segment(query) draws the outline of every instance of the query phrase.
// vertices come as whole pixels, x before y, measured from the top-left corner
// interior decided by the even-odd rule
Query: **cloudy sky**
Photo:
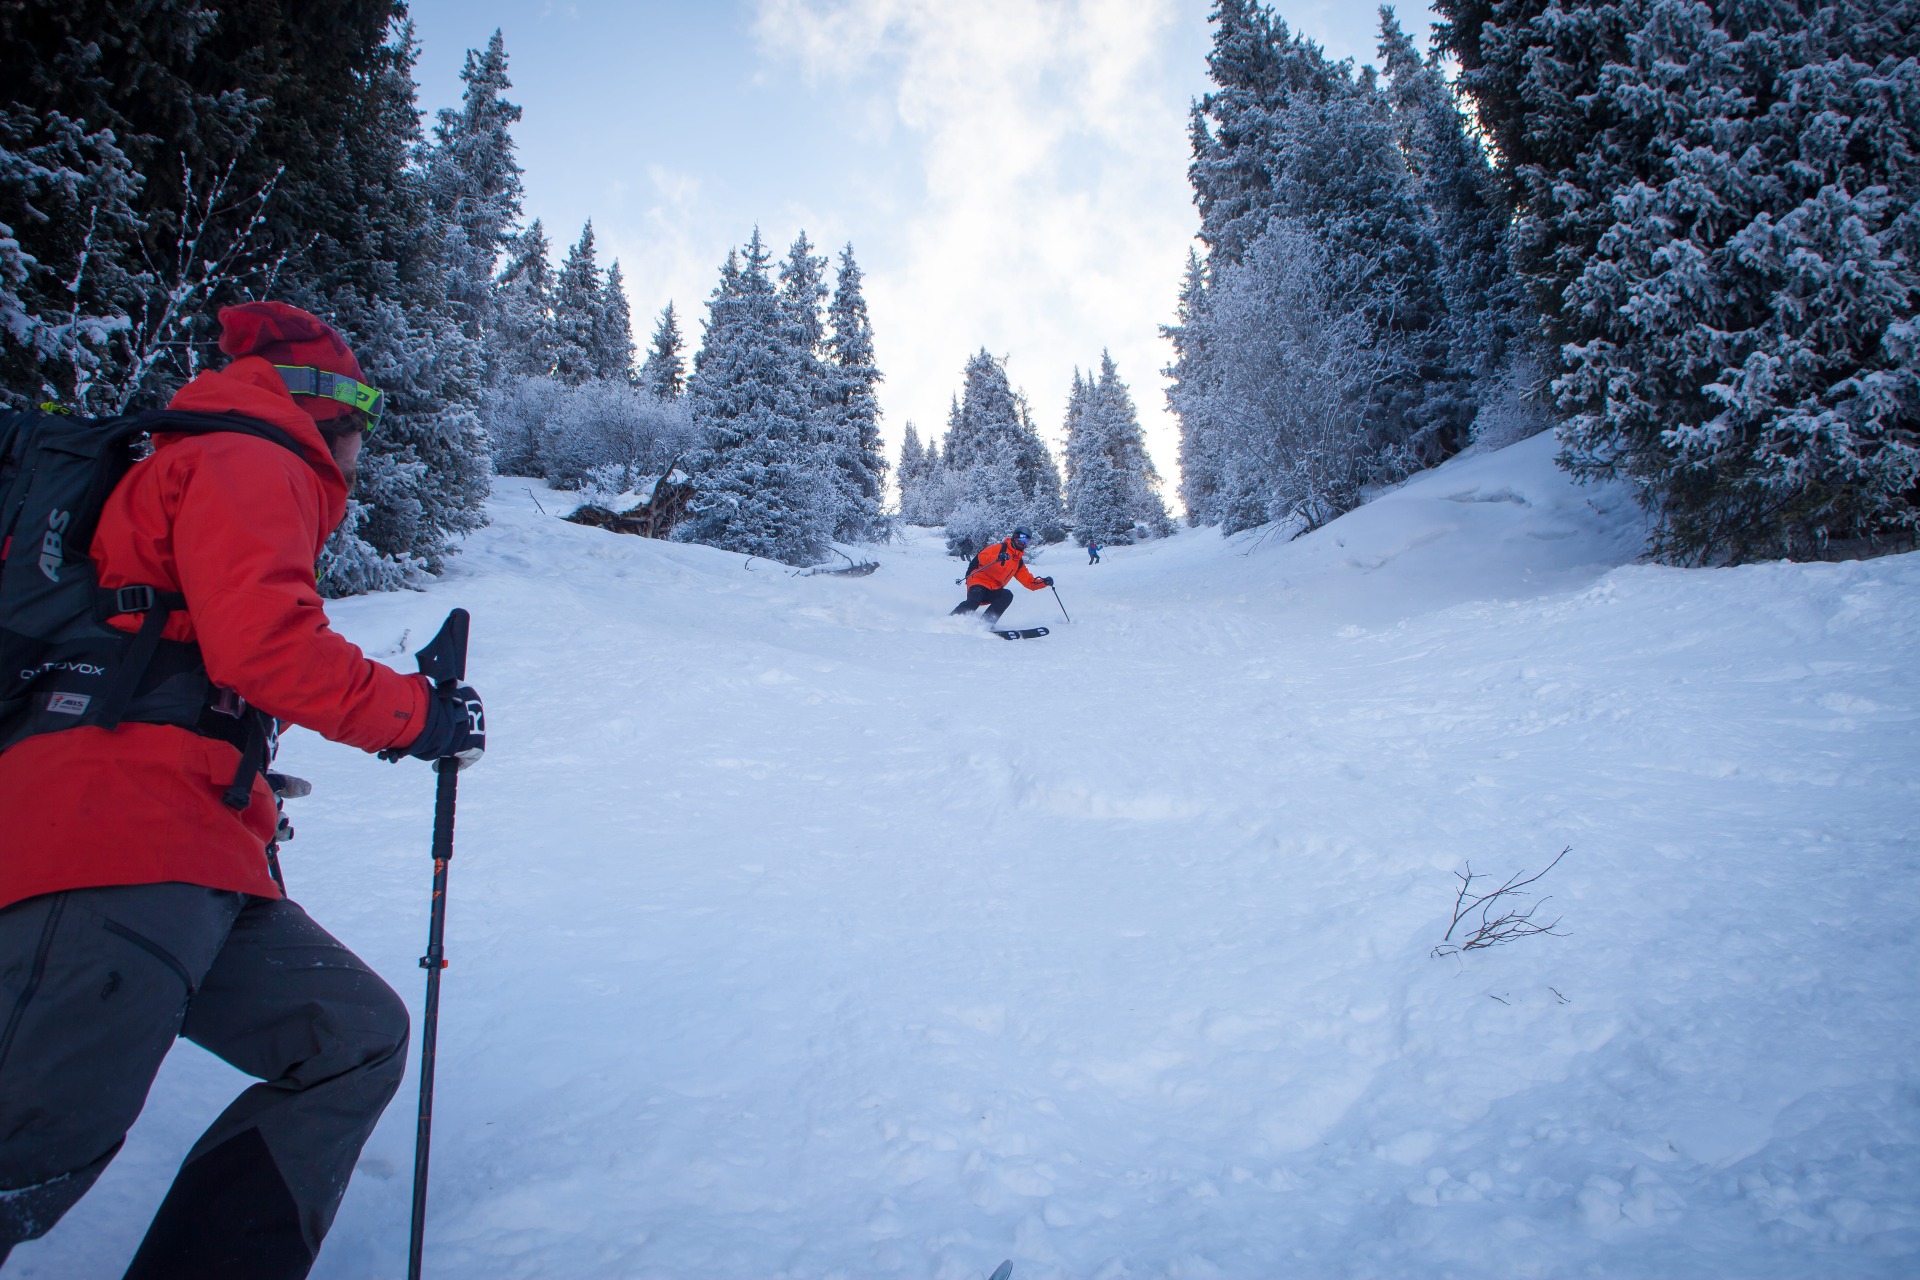
[[[670,298],[692,347],[723,257],[757,227],[780,254],[802,228],[823,251],[851,242],[866,277],[881,367],[887,436],[895,448],[909,420],[925,435],[941,430],[966,357],[981,346],[1003,358],[1049,440],[1057,441],[1071,374],[1110,350],[1133,390],[1163,475],[1174,477],[1176,438],[1158,372],[1169,356],[1157,327],[1169,321],[1196,218],[1185,179],[1187,105],[1205,89],[1206,0],[414,0],[422,106],[430,112],[458,101],[463,53],[503,29],[521,122],[516,131],[529,217],[542,218],[559,258],[591,218],[602,263],[621,261],[641,344]],[[1282,0],[1276,10],[1336,56],[1375,61],[1373,4]],[[1398,7],[1407,28],[1424,33],[1432,17],[1424,4]]]

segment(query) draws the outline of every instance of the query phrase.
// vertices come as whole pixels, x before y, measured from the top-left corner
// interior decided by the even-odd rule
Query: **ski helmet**
[[[1031,541],[1031,534],[1029,530],[1024,527],[1017,527],[1011,531],[1011,538],[1023,542]]]

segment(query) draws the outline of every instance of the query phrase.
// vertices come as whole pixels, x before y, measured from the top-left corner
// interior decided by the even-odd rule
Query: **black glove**
[[[1042,577],[1040,580],[1042,584],[1048,587],[1052,587],[1054,584],[1054,579],[1051,577]]]
[[[463,770],[483,757],[486,744],[484,713],[480,697],[471,686],[459,684],[451,688],[436,686],[430,698],[425,727],[410,746],[380,751],[380,757],[391,762],[407,757],[431,760],[454,758]]]

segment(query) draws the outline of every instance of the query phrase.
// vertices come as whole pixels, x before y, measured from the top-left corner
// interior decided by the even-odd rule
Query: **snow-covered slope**
[[[463,781],[436,1113],[429,1274],[468,1277],[982,1277],[1005,1256],[1019,1277],[1898,1276],[1920,1267],[1920,961],[1914,822],[1920,557],[1690,572],[1633,564],[1642,530],[1622,493],[1568,484],[1544,438],[1444,467],[1295,543],[1192,532],[1085,563],[1070,547],[1042,555],[1075,621],[1023,591],[1007,622],[1053,626],[1049,639],[1009,645],[948,617],[956,567],[926,535],[886,549],[869,579],[797,578],[766,562],[567,526],[537,485],[499,480],[491,525],[433,590],[335,605],[342,630],[399,665],[455,603],[474,611],[473,678],[489,701],[493,750]],[[285,859],[295,895],[417,1003],[427,904],[430,775],[294,734],[282,762],[317,782]],[[184,1149],[241,1082],[228,1068],[183,1045],[114,1169],[48,1241],[18,1250],[8,1276],[117,1276]],[[410,1080],[372,1142],[315,1275],[343,1280],[403,1271],[414,1111]],[[1458,871],[1533,872],[1571,846],[1542,886],[1565,935],[1439,960]]]

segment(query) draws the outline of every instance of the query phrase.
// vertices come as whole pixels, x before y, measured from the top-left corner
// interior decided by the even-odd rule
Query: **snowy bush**
[[[567,389],[558,399],[545,441],[547,477],[561,488],[579,487],[593,471],[617,470],[624,475],[623,488],[644,475],[658,475],[694,445],[693,429],[685,403],[663,400],[624,381],[592,380]]]
[[[559,403],[567,387],[550,375],[505,378],[490,390],[483,412],[496,472],[506,475],[541,476],[545,474],[546,439],[551,423],[557,419]]]
[[[620,492],[643,476],[656,475],[694,446],[694,431],[684,402],[664,400],[623,380],[590,380],[571,385],[549,375],[505,380],[490,402],[489,427],[497,467],[502,473],[542,475],[562,489],[580,488],[593,476],[596,484]]]
[[[1405,474],[1413,461],[1402,443],[1384,435],[1370,412],[1376,390],[1398,372],[1403,362],[1389,335],[1379,332],[1353,298],[1339,296],[1334,282],[1356,269],[1340,261],[1312,231],[1291,219],[1279,218],[1252,244],[1243,263],[1226,269],[1209,294],[1208,309],[1189,326],[1208,348],[1212,370],[1204,404],[1186,420],[1203,430],[1215,465],[1207,508],[1199,518],[1229,533],[1281,520],[1309,530],[1358,505],[1365,485]]]
[[[1554,427],[1555,419],[1550,408],[1550,377],[1535,358],[1517,353],[1482,388],[1478,399],[1479,407],[1472,430],[1472,442],[1484,450],[1498,450]]]

